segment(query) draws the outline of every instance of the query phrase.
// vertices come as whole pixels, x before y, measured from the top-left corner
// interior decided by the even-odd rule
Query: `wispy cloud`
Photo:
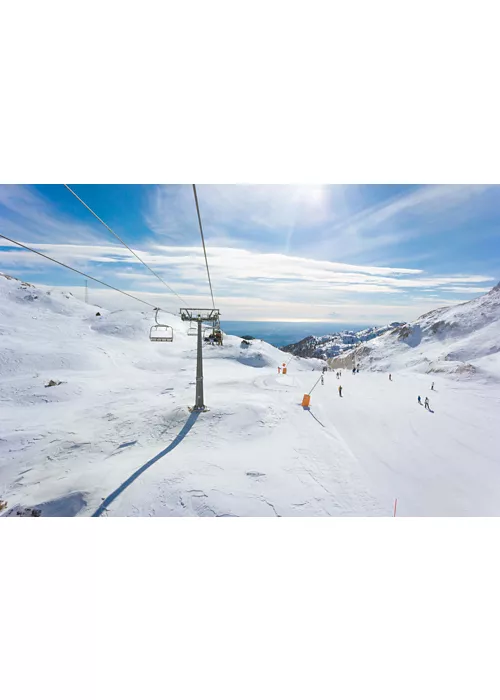
[[[374,321],[381,319],[375,315],[393,308],[392,318],[411,317],[444,301],[461,301],[488,290],[496,281],[485,264],[469,267],[467,257],[454,266],[449,263],[457,247],[453,226],[477,219],[478,206],[489,222],[499,213],[498,190],[490,186],[418,186],[402,189],[395,196],[389,187],[375,193],[364,186],[235,185],[199,186],[198,191],[207,241],[209,262],[218,304],[233,318],[327,318],[334,314],[365,314]],[[123,245],[101,244],[109,238],[98,223],[88,222],[88,214],[82,207],[82,218],[68,214],[65,199],[60,206],[31,186],[0,186],[0,232],[27,243],[59,260],[123,288],[161,299],[164,289]],[[141,236],[125,229],[124,238],[178,293],[195,304],[206,302],[208,288],[191,185],[145,187],[140,193],[144,205]],[[18,276],[28,270],[30,278],[58,278],[55,265],[13,247],[0,239],[0,268]],[[495,261],[495,248],[489,245],[488,231],[481,229],[475,251],[487,246],[488,259]],[[450,235],[444,257],[436,261],[435,248]],[[119,210],[116,220],[128,222],[126,211]]]
[[[29,186],[3,185],[0,189],[0,232],[13,237],[21,236],[25,239],[27,235],[31,241],[43,242],[49,240],[53,242],[58,242],[62,241],[80,243],[84,241],[98,243],[102,238],[102,234],[99,230],[99,224],[85,224],[69,216],[62,214],[52,203]]]
[[[337,220],[334,204],[340,186],[335,187],[320,185],[202,185],[197,188],[200,205],[207,229],[220,233],[223,227],[236,225],[241,229],[252,229],[261,228],[270,232],[286,232],[290,226],[315,226]],[[165,186],[159,185],[154,188],[150,194],[145,216],[150,228],[157,233],[171,235],[185,231],[185,226],[192,226],[197,234],[197,222],[193,206],[193,194],[191,185],[177,186]]]
[[[405,298],[408,292],[421,294],[441,290],[472,296],[477,289],[477,283],[494,282],[493,278],[481,275],[428,276],[421,269],[354,265],[272,253],[260,253],[239,248],[213,248],[208,255],[218,304],[222,306],[234,304],[234,299],[239,299],[241,311],[253,307],[253,316],[264,318],[273,306],[293,313],[293,317],[302,316],[306,304],[312,317],[320,313],[326,316],[337,311],[338,306],[349,307],[348,299],[362,297],[372,313],[377,301],[386,296]],[[161,286],[126,249],[119,246],[100,246],[57,244],[36,244],[41,250],[63,262],[98,265],[101,278],[128,289],[162,292]],[[201,247],[155,245],[148,251],[140,251],[141,257],[156,270],[184,297],[200,303],[208,293],[205,264]],[[19,251],[7,250],[2,255],[8,264],[10,255],[14,256],[16,267],[20,265]],[[411,294],[406,301],[407,306],[411,305]]]

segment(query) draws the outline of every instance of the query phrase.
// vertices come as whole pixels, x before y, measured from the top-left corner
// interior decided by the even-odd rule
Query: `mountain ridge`
[[[446,307],[442,307],[423,314],[414,321],[395,328],[387,333],[365,343],[361,347],[342,353],[331,364],[335,367],[349,367],[354,364],[363,368],[381,371],[395,371],[412,367],[420,372],[468,376],[478,374],[485,379],[492,378],[500,380],[500,282],[488,292],[469,301]]]
[[[336,357],[352,346],[372,339],[387,332],[404,325],[405,322],[393,322],[382,326],[374,326],[358,331],[346,330],[319,336],[310,335],[300,341],[281,347],[284,352],[289,352],[299,357],[325,359]]]

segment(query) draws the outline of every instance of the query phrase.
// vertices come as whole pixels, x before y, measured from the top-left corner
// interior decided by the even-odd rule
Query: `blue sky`
[[[410,319],[439,306],[465,301],[488,290],[500,280],[500,187],[487,185],[197,185],[216,302],[225,320],[312,320],[367,324]],[[177,311],[180,304],[62,185],[0,185],[0,232],[164,308]],[[79,196],[192,306],[208,306],[210,299],[191,185],[70,185]],[[84,279],[0,239],[0,271],[37,284],[62,286],[83,297]],[[89,283],[91,301],[113,308],[134,305],[126,297]]]

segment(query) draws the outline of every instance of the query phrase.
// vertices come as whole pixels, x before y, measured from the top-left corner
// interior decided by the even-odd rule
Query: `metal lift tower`
[[[202,411],[207,410],[204,404],[203,377],[202,352],[202,323],[215,323],[219,321],[220,314],[218,309],[208,309],[180,308],[181,321],[197,322],[197,360],[196,383],[196,397],[195,404],[191,410],[194,411]]]

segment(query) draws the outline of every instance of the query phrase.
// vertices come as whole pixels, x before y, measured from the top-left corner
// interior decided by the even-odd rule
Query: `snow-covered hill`
[[[128,310],[112,312],[83,303],[60,289],[42,289],[0,275],[0,500],[4,516],[20,514],[102,516],[233,516],[390,515],[397,496],[399,515],[500,515],[499,430],[500,384],[437,378],[435,391],[429,392],[429,377],[407,369],[396,373],[391,383],[381,372],[342,373],[343,398],[339,397],[334,373],[326,373],[324,386],[319,381],[322,361],[292,357],[260,340],[243,347],[240,338],[225,336],[223,347],[204,347],[205,400],[210,410],[199,415],[188,412],[194,398],[196,338],[187,336],[185,324],[173,315],[174,343],[151,343],[147,337],[153,314]],[[466,333],[455,336],[452,352],[469,351]],[[430,393],[432,413],[416,403],[416,395]],[[483,333],[482,348],[487,346],[486,326],[472,326],[472,335]],[[302,396],[312,390],[310,411],[301,407]],[[405,343],[389,333],[391,349]],[[288,363],[286,376],[276,371],[283,361]],[[477,310],[489,318],[484,301]],[[370,343],[387,343],[388,334]]]
[[[400,322],[395,322],[381,327],[372,327],[359,331],[353,331],[347,330],[331,334],[327,334],[322,336],[309,336],[295,343],[280,348],[285,352],[301,357],[309,358],[313,357],[323,359],[333,358],[350,349],[354,346],[377,337],[393,329],[406,324]]]
[[[393,372],[403,369],[411,368],[419,372],[445,374],[466,377],[474,376],[485,381],[500,380],[500,283],[488,293],[470,301],[455,306],[438,309],[423,315],[415,321],[404,325],[366,343],[336,360],[337,366],[350,367],[353,361],[361,367]]]

